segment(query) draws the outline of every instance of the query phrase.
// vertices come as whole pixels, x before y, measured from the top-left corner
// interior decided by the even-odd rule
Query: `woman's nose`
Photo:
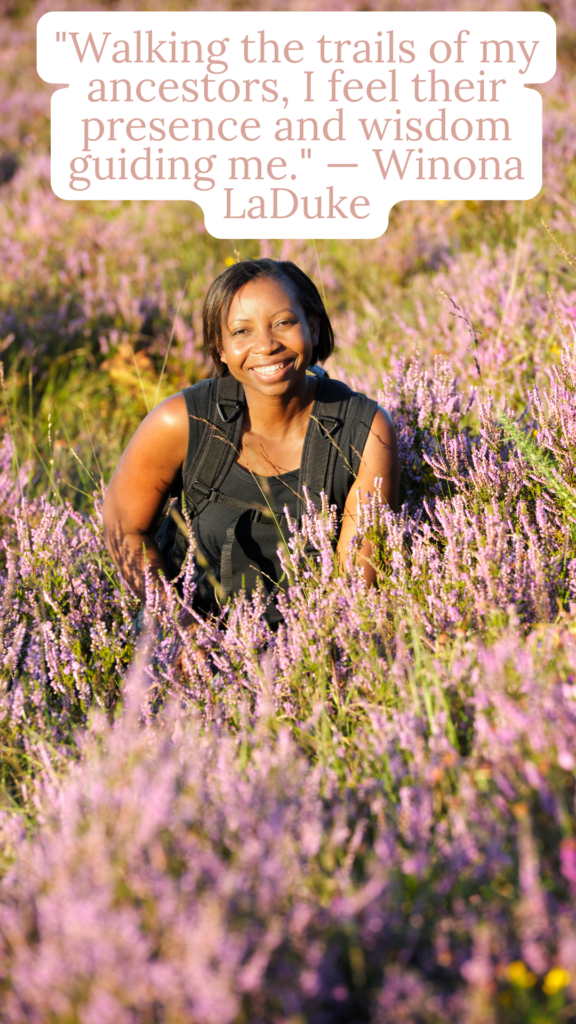
[[[272,327],[266,327],[257,331],[252,344],[253,351],[261,353],[275,351],[282,347],[280,340],[275,335]]]

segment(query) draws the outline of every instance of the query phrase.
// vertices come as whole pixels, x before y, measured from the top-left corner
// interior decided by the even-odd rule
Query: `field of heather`
[[[49,89],[35,74],[35,25],[42,12],[67,3],[0,0],[0,352],[3,368],[0,415],[0,1024],[559,1024],[576,1021],[576,255],[576,4],[571,0],[503,2],[498,9],[546,9],[558,23],[558,72],[544,87],[544,185],[539,197],[523,203],[406,202],[393,209],[387,234],[370,242],[217,242],[205,232],[201,209],[187,203],[66,203],[53,196],[49,182]],[[156,401],[211,373],[202,348],[201,307],[209,282],[239,254],[290,257],[323,288],[338,345],[327,369],[385,404],[395,420],[400,442],[402,509],[396,516],[372,495],[362,508],[362,532],[373,540],[379,583],[368,589],[352,555],[346,572],[334,562],[331,514],[311,507],[290,540],[283,626],[271,633],[260,598],[238,597],[221,622],[202,620],[193,638],[182,628],[182,603],[168,583],[165,608],[150,583],[142,634],[134,626],[141,604],[124,585],[104,547],[100,511],[106,482],[133,429]],[[458,3],[286,0],[275,9],[457,9]],[[179,8],[268,9],[269,2],[184,3]],[[183,579],[184,607],[191,602],[190,565]],[[114,10],[158,6],[121,0]],[[493,4],[462,1],[462,9],[492,9]],[[304,554],[309,538],[321,555],[316,561]]]

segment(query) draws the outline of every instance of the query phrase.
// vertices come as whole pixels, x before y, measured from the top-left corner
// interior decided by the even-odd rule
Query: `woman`
[[[357,491],[373,492],[376,477],[382,479],[382,497],[396,510],[398,498],[398,454],[394,428],[389,415],[374,402],[327,377],[316,365],[331,354],[334,342],[329,318],[314,283],[292,262],[260,259],[241,261],[220,274],[209,289],[203,312],[204,342],[216,366],[216,376],[165,400],[144,419],[122,456],[109,485],[104,506],[104,527],[109,551],[129,586],[143,598],[145,565],[172,578],[177,575],[187,547],[181,532],[164,527],[157,533],[158,520],[171,495],[183,496],[194,534],[197,554],[195,608],[206,613],[217,611],[220,601],[243,588],[251,593],[259,579],[272,597],[284,583],[277,551],[286,526],[285,505],[296,519],[305,509],[305,486],[316,503],[324,490],[342,514],[337,549],[343,559],[356,529]],[[360,552],[367,582],[374,582],[370,543],[365,540]],[[266,612],[271,625],[282,618],[272,599]]]

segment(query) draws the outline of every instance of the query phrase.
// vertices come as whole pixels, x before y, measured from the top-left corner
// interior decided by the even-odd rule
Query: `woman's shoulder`
[[[166,398],[152,409],[141,423],[130,443],[127,450],[137,449],[152,454],[156,451],[163,452],[171,451],[176,454],[176,460],[181,462],[186,452],[188,436],[188,416],[186,404],[181,392]]]
[[[346,408],[346,422],[348,426],[348,432],[355,432],[361,424],[370,424],[377,413],[383,411],[377,402],[361,391],[343,381],[330,377],[323,386],[322,391],[324,395],[333,391],[333,397],[344,401]]]
[[[183,388],[181,394],[187,406],[192,405],[204,405],[208,400],[211,392],[215,389],[217,382],[217,378],[207,378],[187,387]]]
[[[189,394],[194,395],[200,395],[209,391],[216,386],[218,379],[217,377],[203,379],[196,383],[183,388],[181,394],[185,395]]]
[[[363,392],[359,390],[355,387],[338,378],[329,376],[327,372],[322,368],[317,366],[312,366],[307,372],[312,374],[322,381],[322,392],[326,392],[333,391],[349,399],[354,396],[357,404],[369,406],[375,410],[380,408],[375,400],[370,398]]]

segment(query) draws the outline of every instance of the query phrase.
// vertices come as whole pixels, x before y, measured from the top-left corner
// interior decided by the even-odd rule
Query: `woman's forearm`
[[[145,573],[147,567],[151,570],[153,577],[157,577],[160,573],[167,575],[167,566],[154,538],[148,534],[138,533],[124,533],[117,527],[113,527],[106,530],[105,537],[108,550],[122,576],[133,592],[142,600],[146,598]]]

